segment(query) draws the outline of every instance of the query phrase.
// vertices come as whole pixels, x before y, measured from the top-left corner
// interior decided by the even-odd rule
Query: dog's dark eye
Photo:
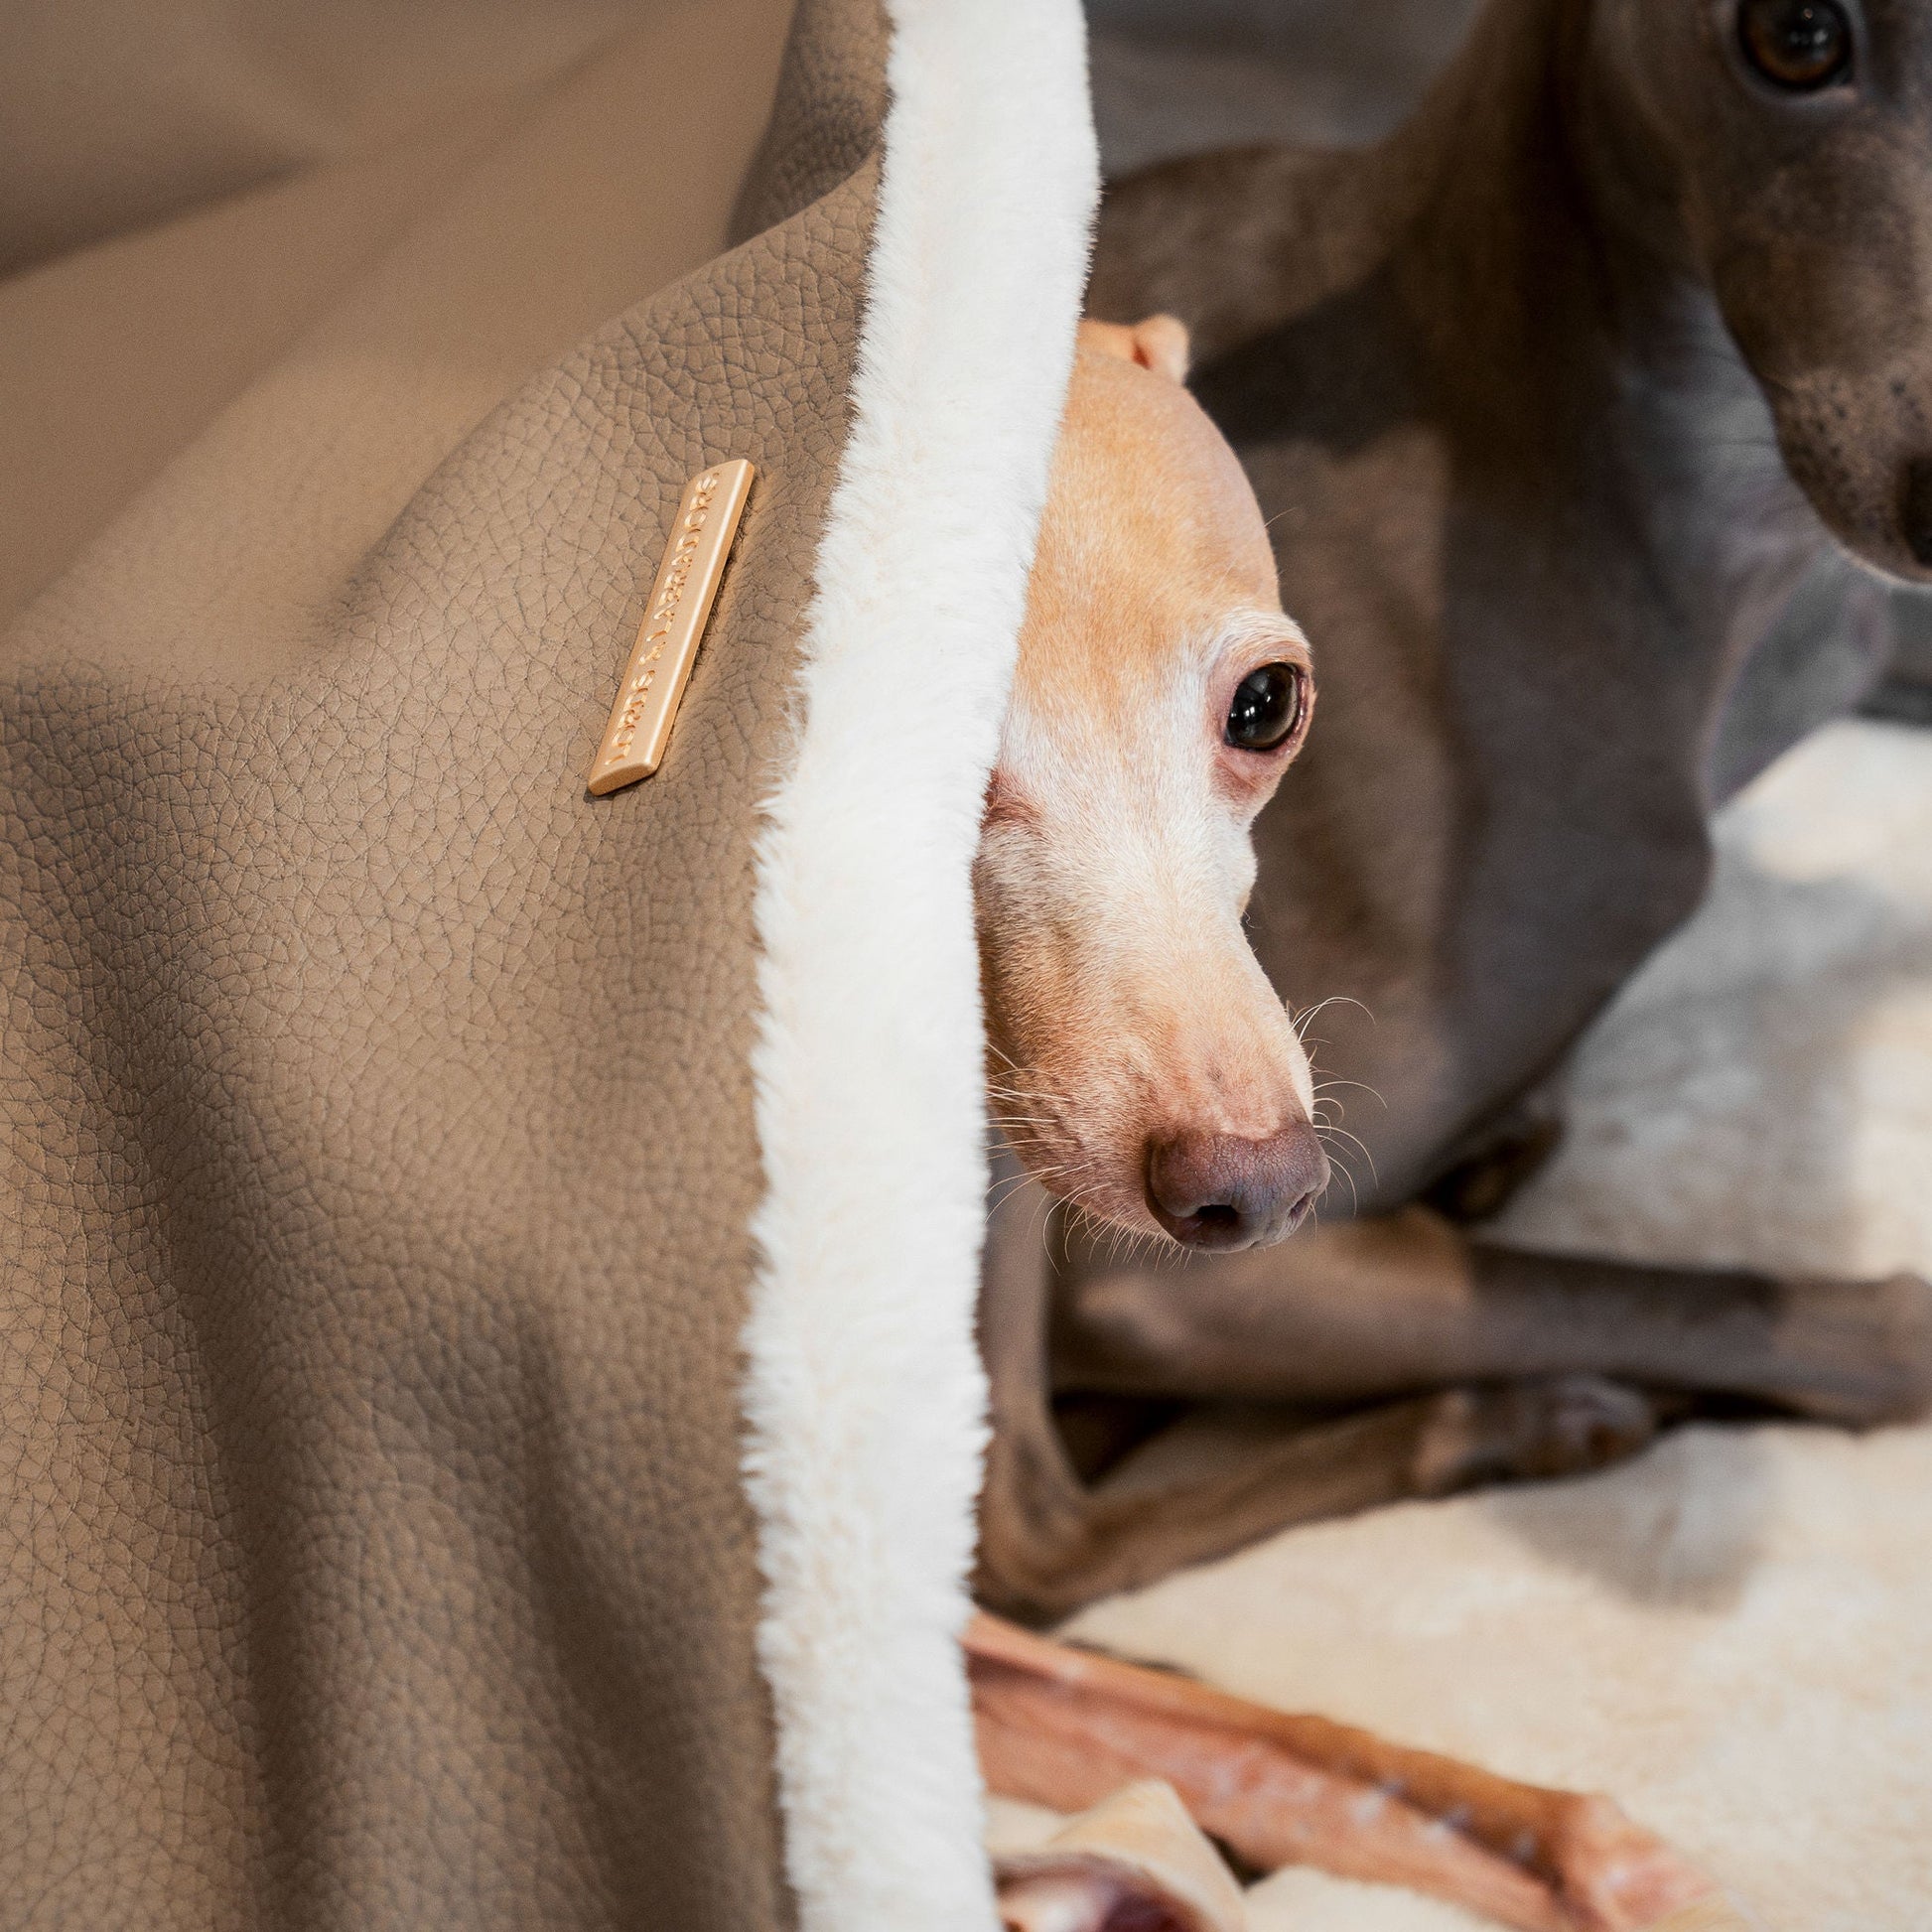
[[[1300,728],[1307,705],[1307,676],[1299,666],[1280,662],[1263,665],[1249,674],[1236,689],[1230,706],[1224,730],[1227,744],[1250,752],[1266,752],[1278,748]]]
[[[1843,80],[1851,65],[1854,36],[1848,16],[1836,0],[1743,0],[1738,17],[1740,42],[1746,59],[1756,71],[1779,88],[1795,91],[1814,91]]]

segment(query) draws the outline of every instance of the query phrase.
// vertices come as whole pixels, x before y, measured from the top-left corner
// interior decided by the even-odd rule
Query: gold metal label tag
[[[756,471],[750,461],[734,459],[706,468],[687,483],[609,724],[587,781],[592,794],[604,795],[651,775],[661,762],[688,677],[697,654]]]

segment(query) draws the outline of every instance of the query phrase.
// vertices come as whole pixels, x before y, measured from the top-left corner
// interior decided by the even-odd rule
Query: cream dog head
[[[1249,827],[1302,743],[1314,697],[1307,642],[1281,610],[1272,552],[1254,496],[1232,452],[1185,389],[1186,332],[1171,317],[1127,328],[1084,324],[1035,562],[1012,706],[987,807],[975,879],[995,1114],[1017,1154],[1048,1190],[1115,1224],[1200,1247],[1236,1248],[1283,1237],[1303,1218],[1327,1181],[1327,1165],[1312,1127],[1310,1066],[1294,1026],[1249,949],[1240,923],[1256,872]]]

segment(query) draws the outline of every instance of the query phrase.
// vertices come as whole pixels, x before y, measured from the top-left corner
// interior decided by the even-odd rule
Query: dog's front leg
[[[1865,1427],[1919,1416],[1932,1401],[1932,1288],[1911,1275],[1866,1282],[1771,1276],[1756,1271],[1667,1266],[1506,1248],[1475,1240],[1429,1208],[1409,1207],[1391,1214],[1313,1227],[1280,1247],[1185,1260],[1115,1261],[1104,1244],[1070,1238],[1057,1284],[1052,1337],[1054,1386],[1132,1394],[1333,1404],[1396,1398],[1430,1387],[1592,1374],[1660,1389],[1753,1399],[1818,1419]]]
[[[1166,1778],[1199,1825],[1251,1867],[1266,1870],[1293,1863],[1429,1892],[1529,1932],[1647,1932],[1666,1927],[1715,1932],[1745,1925],[1724,1905],[1716,1883],[1602,1798],[1515,1783],[1454,1760],[1409,1749],[1326,1720],[1283,1714],[1213,1690],[1192,1680],[1052,1642],[983,1614],[972,1621],[966,1643],[982,1766],[991,1791],[1063,1811],[1080,1810],[1139,1778]]]
[[[1044,1197],[1003,1157],[998,1185],[1009,1191],[988,1229],[980,1330],[992,1387],[994,1431],[981,1502],[978,1589],[982,1602],[1033,1619],[1057,1617],[1110,1590],[1132,1587],[1289,1526],[1497,1479],[1567,1474],[1600,1466],[1647,1444],[1660,1418],[1657,1398],[1598,1376],[1563,1373],[1434,1389],[1336,1416],[1254,1400],[1204,1401],[1174,1416],[1152,1375],[1146,1384],[1150,1410],[1163,1424],[1144,1440],[1100,1450],[1105,1472],[1085,1478],[1070,1451],[1053,1396],[1048,1333],[1055,1282]],[[1179,1302],[1169,1308],[1171,1357],[1147,1365],[1184,1377],[1200,1366],[1189,1332],[1194,1311]],[[1291,1302],[1259,1364],[1262,1372],[1291,1355],[1295,1309]],[[1157,1261],[1147,1268],[1152,1287],[1173,1294],[1177,1276]],[[1290,1262],[1303,1237],[1268,1258]],[[1415,1385],[1439,1380],[1418,1368]]]
[[[1863,1425],[1922,1414],[1932,1393],[1932,1290],[1911,1276],[1875,1283],[1784,1281],[1740,1271],[1677,1270],[1489,1248],[1425,1208],[1312,1229],[1274,1249],[1207,1257],[1125,1257],[1051,1236],[1051,1207],[1009,1162],[1000,1172],[1008,1193],[990,1222],[980,1324],[993,1391],[995,1434],[982,1500],[981,1596],[996,1607],[1041,1619],[1295,1524],[1492,1480],[1584,1472],[1631,1452],[1705,1396],[1751,1398],[1819,1419]],[[1056,1412],[1077,1391],[1156,1423],[1075,1463]]]

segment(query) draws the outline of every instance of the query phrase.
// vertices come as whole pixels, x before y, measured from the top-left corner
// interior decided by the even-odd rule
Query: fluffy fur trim
[[[1098,180],[1077,0],[893,0],[892,96],[850,437],[817,559],[795,761],[771,803],[759,861],[761,1013],[754,1067],[766,1191],[755,1228],[762,1259],[747,1330],[748,1470],[766,1582],[759,1654],[774,1698],[787,1866],[805,1932],[984,1932],[996,1922],[980,1832],[983,1804],[959,1650],[986,1422],[974,1323],[985,1181],[980,1012],[970,879],[983,791],[997,751],[1035,533],[1071,359]]]

